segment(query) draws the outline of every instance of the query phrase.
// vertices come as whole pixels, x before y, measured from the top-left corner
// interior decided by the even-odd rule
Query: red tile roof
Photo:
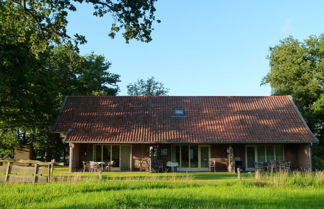
[[[67,98],[54,128],[56,132],[68,133],[65,142],[94,143],[309,143],[316,142],[316,138],[312,134],[289,96],[242,97],[238,96],[227,97],[215,96],[163,96],[159,97],[141,96],[73,96]],[[175,108],[183,108],[185,112],[185,117],[175,117],[171,114]]]

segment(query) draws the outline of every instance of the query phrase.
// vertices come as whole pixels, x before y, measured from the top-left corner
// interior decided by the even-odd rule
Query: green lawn
[[[278,175],[270,177],[266,176],[257,181],[253,179],[252,174],[243,174],[243,180],[239,181],[233,174],[221,173],[191,173],[187,174],[183,173],[172,174],[128,173],[116,173],[103,174],[107,179],[114,178],[116,180],[91,180],[79,182],[44,184],[0,184],[0,208],[50,208],[54,209],[73,208],[235,208],[290,208],[324,208],[324,185],[323,176],[319,177],[313,177],[316,175],[282,176]],[[91,176],[95,174],[87,174]]]

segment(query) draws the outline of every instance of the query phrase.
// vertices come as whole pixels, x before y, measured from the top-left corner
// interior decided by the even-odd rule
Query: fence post
[[[50,163],[47,167],[48,170],[46,171],[48,172],[47,183],[50,183],[51,175],[51,166]]]
[[[102,169],[99,169],[99,181],[103,180],[102,179]]]
[[[256,181],[260,180],[260,174],[261,176],[260,171],[258,168],[255,173],[255,180],[258,180]]]
[[[52,181],[53,176],[54,166],[55,161],[53,158],[50,165],[49,178],[49,183],[53,182]]]
[[[239,180],[241,180],[241,177],[240,168],[237,168],[237,175]]]
[[[7,161],[7,168],[5,176],[5,178],[4,182],[7,182],[9,180],[10,166],[11,162],[9,161]]]
[[[33,183],[36,183],[37,179],[38,168],[38,164],[36,163],[34,167],[35,168],[34,171],[34,178]]]

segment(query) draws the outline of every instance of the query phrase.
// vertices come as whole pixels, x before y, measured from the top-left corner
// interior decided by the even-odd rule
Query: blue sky
[[[102,18],[93,17],[90,6],[82,5],[77,12],[69,15],[68,31],[72,34],[79,33],[87,37],[88,43],[81,47],[81,54],[88,54],[92,52],[103,55],[112,63],[111,71],[121,75],[120,91],[118,95],[127,95],[126,85],[140,78],[146,78],[153,76],[159,81],[163,82],[170,90],[169,95],[195,95],[230,96],[271,95],[271,90],[269,86],[260,86],[260,81],[270,69],[268,63],[269,47],[275,45],[282,39],[290,35],[301,40],[305,39],[312,34],[318,35],[324,32],[324,0],[316,0],[212,0],[197,1],[191,0],[159,0],[156,4],[157,11],[156,15],[162,22],[155,25],[152,42],[144,43],[132,41],[128,44],[119,36],[113,40],[107,36],[111,22],[110,16]]]

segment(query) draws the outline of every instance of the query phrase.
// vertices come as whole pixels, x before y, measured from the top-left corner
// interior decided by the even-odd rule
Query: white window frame
[[[105,146],[105,145],[110,147],[110,160],[112,160],[112,147],[114,146],[118,146],[119,148],[119,167],[113,167],[111,168],[120,169],[121,165],[120,166],[121,160],[121,145],[119,144],[93,144],[93,154],[92,158],[94,162],[95,161],[96,153],[96,146],[101,146],[101,162],[103,159],[103,146]]]
[[[179,162],[179,168],[182,169],[187,170],[185,169],[191,170],[198,169],[209,169],[209,165],[207,168],[205,167],[201,167],[201,147],[208,147],[208,159],[212,158],[211,157],[211,154],[210,145],[192,145],[180,144],[178,145],[174,145],[174,153],[176,156],[176,146],[179,146],[180,148],[179,157],[180,155]],[[198,146],[198,167],[194,167],[194,168],[191,167],[190,154],[190,146]],[[184,146],[188,146],[189,151],[188,153],[189,163],[189,167],[182,167],[182,159],[181,161],[182,147]],[[176,157],[173,158],[176,160]]]

